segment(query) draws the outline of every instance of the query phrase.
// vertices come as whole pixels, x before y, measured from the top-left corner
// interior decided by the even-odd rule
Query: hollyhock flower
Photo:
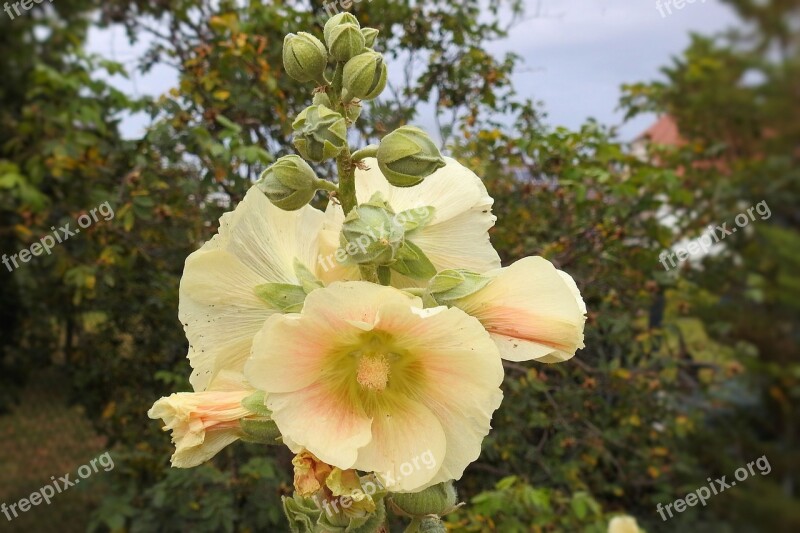
[[[189,359],[194,370],[190,380],[196,391],[204,390],[217,373],[225,369],[241,372],[250,351],[252,340],[266,318],[278,311],[256,295],[255,287],[267,283],[299,284],[293,265],[296,258],[314,273],[318,252],[317,235],[322,225],[323,213],[310,207],[291,212],[278,209],[256,188],[251,188],[235,210],[222,216],[218,234],[187,258],[180,286],[179,316],[190,344]]]
[[[512,361],[536,360],[540,362],[553,363],[565,361],[573,357],[577,349],[584,347],[584,328],[586,308],[574,280],[567,274],[558,270],[548,261],[540,257],[526,257],[507,267],[485,273],[491,280],[485,287],[465,297],[448,302],[480,320],[496,343],[503,358]]]
[[[620,516],[617,516],[611,519],[608,526],[608,533],[641,533],[642,530],[639,528],[636,519],[630,516],[624,515]]]
[[[389,491],[412,491],[461,476],[465,467],[479,456],[482,440],[489,431],[492,412],[501,404],[503,371],[497,348],[478,321],[457,308],[440,307],[423,309],[421,300],[390,287],[357,281],[338,282],[308,294],[301,314],[271,315],[253,341],[252,357],[244,367],[248,381],[267,393],[266,404],[286,443],[297,454],[304,448],[324,462],[339,468],[374,472]],[[420,456],[432,456],[431,468],[419,466]]]
[[[171,459],[172,467],[185,468],[196,466],[210,459],[225,447],[242,437],[239,421],[253,414],[242,406],[242,400],[254,392],[252,388],[248,387],[240,374],[221,372],[212,382],[207,391],[176,393],[158,400],[147,413],[151,419],[164,419],[164,431],[172,431],[172,439],[177,449]]]
[[[438,270],[457,268],[466,269],[481,273],[501,266],[499,257],[489,240],[488,230],[494,225],[496,218],[491,212],[493,201],[479,177],[452,158],[444,158],[447,164],[413,187],[397,187],[390,185],[378,168],[377,159],[365,157],[364,162],[369,170],[355,170],[356,195],[359,203],[367,202],[378,191],[396,213],[424,207],[433,207],[435,211],[432,221],[406,237],[419,247]],[[342,207],[332,202],[327,209],[324,230],[321,238],[322,256],[329,259],[323,263],[321,275],[324,281],[347,279],[359,279],[358,267],[336,261],[335,257],[340,244],[339,236],[344,218]],[[398,286],[412,286],[414,282],[396,274],[391,284]]]

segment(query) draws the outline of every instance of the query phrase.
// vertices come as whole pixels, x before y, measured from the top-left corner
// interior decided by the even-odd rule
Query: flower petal
[[[508,267],[487,273],[493,279],[486,287],[471,295],[454,302],[455,305],[481,321],[497,344],[503,358],[512,361],[522,361],[535,359],[541,362],[562,362],[574,356],[576,350],[583,347],[583,334],[586,308],[574,282],[568,275],[559,271],[548,261],[540,257],[526,257]]]
[[[280,393],[268,394],[266,404],[273,413],[273,419],[283,435],[289,435],[292,443],[305,448],[326,463],[345,469],[351,468],[358,456],[358,449],[366,445],[372,439],[371,430],[371,419],[354,407],[346,396],[331,394],[331,390],[326,384],[318,382],[303,389],[289,393]]]
[[[225,368],[241,372],[254,336],[266,318],[276,312],[254,294],[255,287],[268,282],[297,283],[294,266],[295,257],[314,271],[318,248],[317,233],[323,223],[323,214],[310,206],[291,213],[277,209],[257,188],[251,188],[235,210],[221,216],[219,233],[187,259],[180,290],[179,315],[191,347],[190,361],[194,369],[191,379],[194,390],[204,390],[219,371]]]

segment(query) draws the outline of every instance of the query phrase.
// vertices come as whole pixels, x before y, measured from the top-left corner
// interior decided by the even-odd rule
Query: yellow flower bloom
[[[484,273],[493,280],[482,289],[470,295],[452,302],[452,304],[479,319],[496,343],[503,358],[512,361],[536,360],[547,363],[563,362],[574,356],[577,349],[584,347],[584,328],[586,308],[574,280],[567,274],[558,270],[548,261],[540,257],[526,257],[507,267]]]
[[[482,441],[488,432],[493,411],[501,404],[503,371],[497,348],[478,321],[456,308],[437,307],[423,310],[420,298],[410,297],[394,288],[356,281],[336,283],[308,294],[302,313],[270,316],[254,340],[251,359],[244,366],[248,381],[268,394],[266,403],[287,445],[297,453],[304,448],[328,464],[344,470],[353,469],[375,473],[389,491],[414,491],[442,481],[460,478],[466,466],[479,457]],[[420,457],[432,456],[431,467],[419,465]]]
[[[380,171],[376,159],[367,158],[363,160],[369,170],[356,170],[356,193],[359,203],[367,202],[378,191],[396,213],[424,207],[434,207],[435,213],[430,223],[407,237],[412,243],[418,245],[438,270],[461,268],[481,273],[500,267],[499,256],[490,243],[488,231],[497,219],[491,212],[493,201],[479,177],[452,158],[445,158],[446,166],[438,170],[414,187],[403,188],[390,185]],[[322,278],[325,282],[346,279],[359,279],[358,268],[349,264],[343,265],[335,260],[336,252],[340,245],[339,236],[344,218],[341,207],[332,202],[327,208],[324,228],[321,238],[322,256],[329,259],[323,264]],[[414,281],[394,273],[391,284],[399,287],[415,285]]]
[[[608,533],[644,533],[638,526],[636,519],[630,516],[624,515],[622,516],[617,516],[611,519],[608,526]]]
[[[318,255],[317,236],[322,225],[323,213],[310,207],[290,212],[276,208],[257,188],[251,188],[235,210],[221,217],[219,232],[200,249],[187,258],[180,288],[179,316],[190,344],[189,359],[194,370],[190,379],[195,391],[205,390],[212,379],[222,370],[241,371],[250,351],[252,340],[266,318],[277,312],[254,294],[255,287],[267,283],[299,283],[292,264],[296,258],[314,273]]]
[[[147,413],[151,419],[163,419],[166,431],[172,431],[172,439],[177,449],[171,459],[172,467],[185,468],[196,466],[210,459],[225,447],[241,437],[238,421],[252,414],[242,406],[242,400],[255,391],[247,387],[241,376],[231,373],[221,372],[205,392],[183,393],[176,393],[158,400]]]

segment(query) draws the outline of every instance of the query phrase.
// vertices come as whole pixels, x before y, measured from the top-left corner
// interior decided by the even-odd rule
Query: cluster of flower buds
[[[382,55],[373,49],[379,32],[376,28],[363,27],[352,13],[344,12],[330,18],[324,26],[322,40],[305,31],[287,35],[284,41],[283,60],[286,73],[296,81],[316,83],[312,105],[300,112],[293,123],[293,143],[300,156],[284,156],[262,174],[257,186],[278,207],[285,210],[297,210],[309,203],[320,189],[337,192],[336,186],[317,177],[313,169],[302,159],[319,164],[337,157],[337,163],[352,169],[362,159],[369,156],[376,157],[379,169],[391,185],[398,187],[410,187],[418,184],[438,169],[445,166],[445,160],[432,139],[421,129],[411,126],[403,126],[385,136],[379,145],[371,145],[350,155],[346,130],[361,116],[362,102],[377,98],[385,88],[387,81],[387,68]],[[393,235],[396,230],[378,222],[380,207],[366,205],[348,220],[343,241],[362,240],[365,223],[373,231],[385,232],[388,244],[384,245],[383,240],[373,241],[369,251],[352,258],[358,264],[370,263],[376,266],[386,266],[397,261],[398,254],[407,256],[399,265],[414,265],[410,270],[429,269],[413,250],[402,246],[402,227],[397,238]]]

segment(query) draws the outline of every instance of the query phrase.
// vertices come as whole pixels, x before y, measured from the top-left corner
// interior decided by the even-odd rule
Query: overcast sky
[[[690,31],[711,34],[734,25],[736,21],[729,9],[715,0],[696,0],[669,14],[665,8],[663,17],[657,8],[655,0],[528,0],[528,18],[514,29],[508,39],[490,44],[490,51],[499,52],[513,51],[524,58],[525,64],[514,80],[519,95],[543,101],[549,124],[577,128],[587,117],[593,117],[606,124],[621,124],[622,116],[616,110],[621,84],[656,79],[659,75],[658,69],[669,62],[670,57],[679,54],[688,44]],[[131,47],[120,28],[90,33],[89,50],[124,63],[131,72],[147,45],[143,42]],[[137,95],[159,95],[176,84],[175,72],[165,67],[158,67],[146,76],[134,75],[130,81],[115,80],[124,91]],[[653,121],[653,117],[643,117],[624,125],[620,130],[623,141],[632,139]],[[140,136],[147,123],[146,116],[126,118],[123,127],[127,137]]]

